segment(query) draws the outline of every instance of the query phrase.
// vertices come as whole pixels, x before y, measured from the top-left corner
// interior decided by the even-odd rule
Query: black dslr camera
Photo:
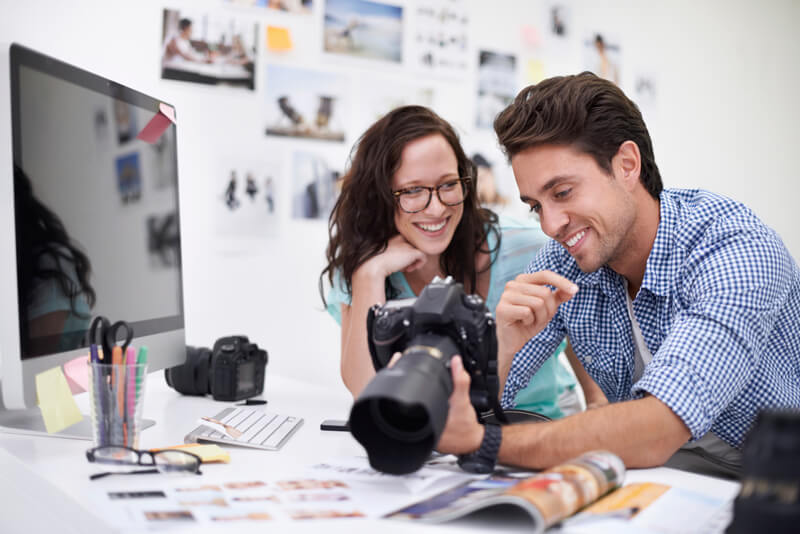
[[[258,395],[263,392],[265,369],[268,359],[267,351],[261,349],[254,343],[250,343],[246,336],[222,337],[215,342],[212,350],[202,347],[196,348],[188,345],[186,363],[164,370],[167,384],[182,394],[193,395],[204,395],[210,393],[216,401],[237,401]]]
[[[355,402],[351,410],[349,424],[352,434],[366,448],[371,466],[377,470],[393,474],[403,474],[415,471],[422,465],[438,442],[445,425],[449,408],[448,400],[453,388],[450,361],[455,354],[460,355],[471,378],[470,398],[478,416],[491,408],[500,421],[507,422],[498,401],[499,380],[497,373],[497,340],[494,320],[480,296],[465,294],[462,285],[449,278],[442,280],[438,278],[425,287],[418,298],[392,301],[383,306],[376,305],[369,310],[367,321],[368,346],[376,374]],[[395,352],[402,352],[403,356],[390,370],[385,367]]]

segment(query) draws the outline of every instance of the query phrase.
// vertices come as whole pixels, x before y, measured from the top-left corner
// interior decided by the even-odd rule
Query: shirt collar
[[[672,282],[677,275],[679,264],[670,260],[673,252],[680,212],[680,207],[676,199],[665,189],[660,194],[660,220],[653,246],[647,260],[642,288],[647,289],[653,293],[662,296],[669,295]]]

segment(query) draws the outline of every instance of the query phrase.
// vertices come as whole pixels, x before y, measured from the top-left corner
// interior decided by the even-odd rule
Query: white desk
[[[4,534],[50,532],[56,527],[59,532],[94,533],[115,532],[93,509],[93,496],[101,489],[152,489],[154,475],[114,477],[91,481],[88,476],[103,469],[86,461],[84,452],[92,445],[87,441],[7,434],[0,434],[0,464],[4,479],[0,483],[0,531]],[[348,433],[319,431],[320,422],[327,418],[347,418],[351,400],[343,388],[325,388],[275,376],[267,372],[264,397],[269,400],[268,410],[302,416],[306,422],[279,452],[230,448],[231,464],[203,464],[203,478],[231,480],[240,479],[273,479],[279,475],[291,476],[316,463],[339,457],[363,454],[363,450]],[[178,444],[189,431],[196,427],[200,416],[212,414],[230,405],[207,398],[182,396],[168,388],[160,371],[148,377],[143,417],[155,419],[157,424],[141,434],[140,447],[144,449]],[[644,481],[658,482],[712,494],[722,498],[733,498],[739,489],[737,483],[664,468],[629,471],[625,482]],[[379,529],[382,533],[409,532],[409,523],[387,520],[335,519],[331,520],[295,521],[266,527],[281,532],[372,532]],[[522,518],[501,518],[489,516],[460,520],[440,525],[413,524],[414,532],[438,532],[498,530],[519,530],[531,526]],[[88,414],[88,400],[84,394],[78,396],[79,407]],[[203,527],[201,531],[220,532],[231,528],[230,524],[219,528]],[[252,530],[236,524],[237,533]],[[253,526],[252,531],[264,532],[265,526]]]

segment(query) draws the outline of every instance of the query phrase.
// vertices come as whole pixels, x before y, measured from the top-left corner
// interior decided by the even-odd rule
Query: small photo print
[[[213,522],[226,522],[249,521],[265,521],[272,520],[272,516],[268,513],[264,512],[253,512],[247,513],[237,512],[227,515],[211,515],[210,519]]]
[[[247,165],[241,164],[219,171],[215,187],[214,204],[212,213],[215,220],[217,233],[229,237],[263,237],[277,233],[281,215],[286,210],[281,201],[279,181],[282,165],[280,161],[269,161],[251,162]]]
[[[468,39],[469,21],[468,12],[463,0],[432,0],[419,3],[416,7],[416,18],[411,37],[413,60],[420,69],[435,74],[461,76],[466,72],[469,66],[469,54]]]
[[[568,6],[558,3],[549,6],[549,23],[551,35],[558,38],[565,38],[570,34],[571,15]]]
[[[477,119],[476,124],[478,128],[491,128],[495,118],[515,97],[517,89],[516,57],[514,55],[482,50],[479,53],[478,80]]]
[[[109,492],[108,495],[109,499],[114,500],[137,499],[166,498],[166,494],[162,491],[158,490],[146,491],[114,492]]]
[[[326,141],[342,142],[346,139],[342,118],[347,116],[347,78],[341,74],[274,65],[269,65],[267,69],[267,98],[266,135],[272,136],[305,138]]]
[[[135,113],[130,103],[119,100],[114,100],[114,115],[116,126],[118,144],[122,145],[136,138],[138,132],[137,129]],[[95,118],[96,132],[99,137],[99,132],[103,127],[102,125],[105,120],[104,116],[96,113]],[[100,123],[100,128],[97,127]]]
[[[147,245],[151,265],[158,268],[170,268],[177,267],[180,263],[180,241],[178,219],[176,211],[161,215],[152,215],[147,218]]]
[[[262,481],[243,481],[239,482],[233,482],[225,483],[224,486],[226,489],[235,490],[242,490],[258,488],[264,488],[266,485],[266,483]]]
[[[249,7],[258,7],[267,8],[290,13],[307,15],[312,13],[313,7],[313,0],[225,0],[232,5],[239,5]]]
[[[276,483],[280,489],[286,491],[309,490],[343,488],[348,488],[348,486],[345,482],[338,480],[303,479],[298,479],[294,480],[283,480]]]
[[[162,27],[161,78],[212,85],[225,85],[243,87],[254,90],[254,68],[257,52],[258,24],[215,13],[214,15],[201,11],[164,9]]]
[[[314,153],[304,152],[295,152],[293,160],[293,182],[292,217],[300,219],[327,219],[338,196],[341,186],[341,172],[332,168],[323,156]]]
[[[156,511],[145,511],[144,516],[146,520],[154,523],[169,522],[191,522],[195,521],[193,514],[187,510],[160,510]]]
[[[142,182],[140,160],[138,151],[116,158],[117,185],[120,198],[123,204],[133,203],[139,200],[141,196],[142,186]]]
[[[621,80],[620,75],[620,62],[621,48],[617,39],[600,32],[590,34],[584,42],[584,54],[585,68],[600,77],[619,85]]]
[[[295,520],[322,519],[349,518],[361,518],[366,516],[363,512],[356,510],[296,510],[289,512],[290,517]]]
[[[399,63],[402,59],[402,24],[403,7],[362,0],[326,0],[325,5],[324,28],[324,48],[326,52]]]

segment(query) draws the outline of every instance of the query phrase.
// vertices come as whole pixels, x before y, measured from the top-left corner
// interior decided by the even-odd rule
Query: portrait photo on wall
[[[481,128],[491,128],[495,118],[515,97],[517,90],[516,56],[509,54],[504,54],[480,49],[479,54],[477,104],[477,114],[476,127]]]
[[[226,0],[226,2],[232,5],[239,5],[249,7],[259,7],[272,9],[291,13],[307,15],[312,13],[313,9],[313,0]]]
[[[151,267],[159,268],[173,268],[179,266],[181,257],[178,214],[174,212],[155,214],[148,216],[146,221],[148,250]]]
[[[282,164],[277,160],[245,164],[238,162],[233,166],[220,170],[216,181],[214,203],[212,211],[217,234],[228,237],[258,237],[276,234],[279,225],[280,215],[283,211],[279,195],[282,172]]]
[[[142,190],[142,183],[140,159],[138,151],[129,154],[121,156],[116,159],[116,170],[118,191],[122,203],[127,204],[136,202],[140,199]]]
[[[267,100],[266,109],[266,135],[286,137],[295,137],[329,141],[344,142],[345,135],[342,117],[347,116],[347,79],[343,74],[303,69],[278,65],[268,65],[266,75]]]
[[[338,196],[341,186],[342,172],[331,167],[326,157],[320,154],[302,151],[298,151],[293,154],[292,187],[292,217],[298,219],[327,219]]]
[[[136,138],[137,132],[136,116],[131,104],[121,100],[114,100],[114,116],[116,127],[118,144],[122,145]],[[97,115],[95,118],[97,125]],[[96,128],[96,133],[99,131]]]
[[[212,15],[202,11],[164,9],[162,27],[161,78],[204,84],[236,86],[254,90],[254,68],[257,52],[258,24],[219,13]]]
[[[620,68],[621,58],[621,47],[618,39],[605,33],[595,32],[591,32],[584,40],[584,62],[585,68],[600,77],[619,85],[621,81]]]
[[[324,50],[331,53],[342,54],[356,57],[401,63],[402,56],[403,7],[362,0],[327,0],[325,4],[324,25]]]
[[[411,40],[413,52],[413,60],[418,68],[439,75],[463,76],[468,68],[470,58],[468,44],[469,16],[462,0],[431,0],[417,5],[415,9],[415,22]]]

